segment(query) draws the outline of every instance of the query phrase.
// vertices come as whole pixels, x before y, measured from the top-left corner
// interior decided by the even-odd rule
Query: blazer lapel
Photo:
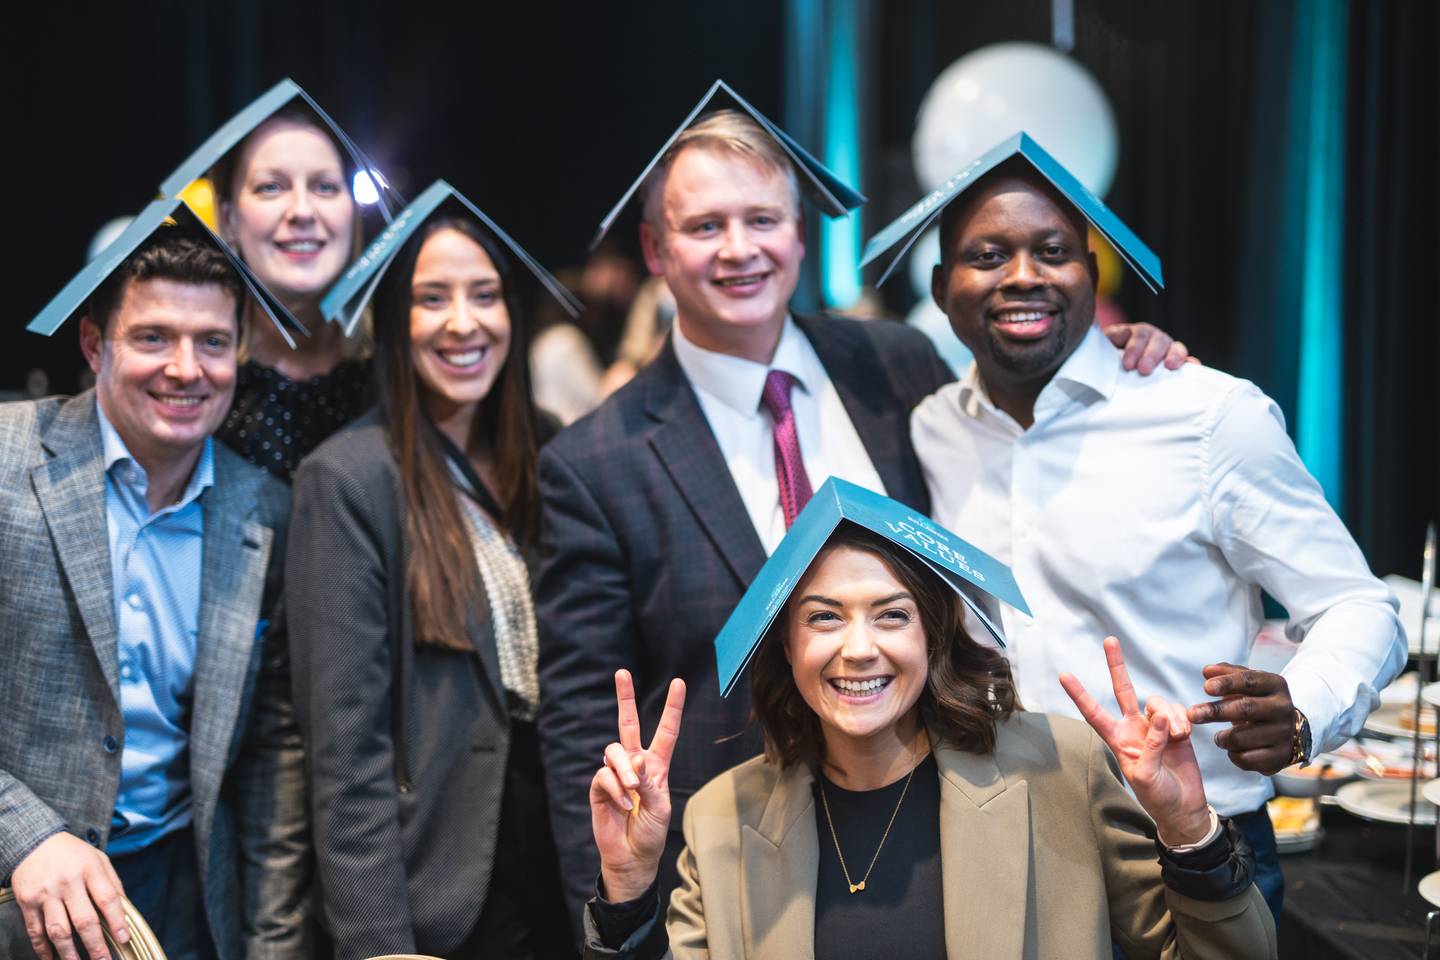
[[[941,775],[941,850],[946,946],[949,957],[981,956],[998,960],[1014,960],[1023,954],[1031,857],[1028,788],[1026,780],[1007,785],[992,756],[972,754],[942,747],[935,752]]]
[[[190,744],[191,784],[197,808],[197,830],[210,826],[198,820],[212,811],[237,742],[237,725],[261,638],[259,617],[274,532],[255,518],[255,494],[260,475],[232,469],[227,457],[216,447],[214,484],[201,496],[204,508],[202,573]]]
[[[765,561],[766,554],[699,403],[674,354],[673,346],[668,340],[660,355],[654,360],[655,374],[647,389],[646,407],[649,417],[660,422],[649,437],[651,445],[686,502],[742,587],[748,585]]]
[[[815,891],[818,875],[819,854],[812,789],[813,777],[807,767],[796,765],[780,774],[757,827],[743,826],[741,841],[740,889],[741,933],[745,957],[757,960],[764,958],[792,958],[814,960]]]
[[[827,323],[822,319],[796,316],[796,322],[815,350],[831,379],[847,413],[890,497],[924,512],[929,512],[929,499],[909,437],[909,406],[895,394],[890,377],[870,344],[837,323]]]
[[[117,636],[115,622],[112,571],[105,500],[103,451],[94,391],[87,391],[64,404],[46,431],[42,441],[52,458],[32,469],[31,480],[62,567],[71,588],[88,635],[115,703],[119,705]]]

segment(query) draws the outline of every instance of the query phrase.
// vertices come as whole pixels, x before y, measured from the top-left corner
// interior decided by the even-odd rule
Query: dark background
[[[18,390],[31,367],[49,371],[52,390],[73,390],[80,364],[73,331],[48,340],[21,330],[79,266],[93,232],[108,218],[140,209],[169,170],[220,123],[284,75],[306,87],[408,196],[442,175],[473,199],[544,262],[556,268],[578,264],[599,220],[712,80],[722,75],[765,113],[784,123],[786,70],[822,70],[786,53],[806,46],[787,33],[785,7],[776,1],[468,4],[358,0],[298,4],[253,0],[247,3],[36,4],[11,22],[0,47],[6,88],[13,91],[6,162],[15,205],[4,275],[16,337],[0,356],[0,390]],[[1293,304],[1277,293],[1297,261],[1279,201],[1292,22],[1306,0],[1076,0],[1076,59],[1093,72],[1115,107],[1123,149],[1109,203],[1164,259],[1167,288],[1155,297],[1131,277],[1118,296],[1127,314],[1171,331],[1206,362],[1259,383],[1294,420],[1298,323]],[[1440,513],[1440,331],[1435,302],[1440,271],[1440,5],[1423,0],[1352,0],[1349,6],[1344,294],[1346,387],[1346,519],[1378,572],[1417,576],[1423,523]],[[1051,0],[973,3],[956,0],[863,1],[866,236],[917,198],[908,152],[917,108],[934,75],[963,53],[1003,40],[1050,41]],[[886,306],[900,314],[913,298],[901,276],[885,288]]]

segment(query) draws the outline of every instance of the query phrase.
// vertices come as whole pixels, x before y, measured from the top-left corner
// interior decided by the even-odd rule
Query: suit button
[[[100,841],[100,836],[97,830],[92,828],[86,830],[85,838],[92,846],[98,846]]]
[[[102,741],[102,746],[105,752],[113,754],[119,749],[119,744],[116,738],[112,735],[106,735]]]

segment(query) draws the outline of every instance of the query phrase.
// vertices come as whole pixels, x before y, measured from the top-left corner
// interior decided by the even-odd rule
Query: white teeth
[[[1000,322],[1010,323],[1029,322],[1033,322],[1043,320],[1049,315],[1043,312],[1030,312],[1020,313],[1016,313],[1003,313],[999,315]]]
[[[848,693],[867,693],[877,691],[890,683],[890,678],[875,678],[863,681],[855,681],[841,678],[837,678],[831,681],[841,690]]]
[[[440,351],[441,356],[449,363],[456,366],[469,366],[479,362],[485,354],[485,347],[462,352],[452,352]]]
[[[197,405],[204,399],[200,397],[184,396],[157,396],[156,399],[163,404],[178,407],[192,407]]]
[[[321,245],[320,241],[306,240],[304,241],[296,241],[277,243],[281,248],[288,251],[306,253],[318,251]]]
[[[763,278],[762,275],[753,275],[749,276],[724,278],[717,279],[715,282],[723,286],[735,286],[748,284],[757,282]]]

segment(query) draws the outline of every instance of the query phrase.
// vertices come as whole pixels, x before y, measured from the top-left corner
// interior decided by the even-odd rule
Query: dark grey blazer
[[[537,591],[542,696],[539,724],[555,838],[573,922],[592,893],[599,864],[591,833],[587,790],[607,744],[616,738],[613,672],[623,666],[635,672],[641,717],[647,737],[658,721],[668,682],[678,675],[689,684],[685,716],[670,775],[675,852],[686,798],[711,778],[760,752],[757,733],[717,742],[743,730],[749,708],[748,686],[742,685],[727,699],[720,698],[712,641],[767,557],[691,386],[668,342],[658,357],[595,412],[560,433],[540,453],[543,564]],[[799,327],[816,350],[890,496],[925,511],[930,501],[910,439],[909,412],[918,401],[954,378],[924,335],[898,323],[797,317]]]
[[[94,391],[77,397],[0,404],[0,731],[0,883],[41,840],[62,828],[104,849],[121,774],[121,751],[106,751],[107,737],[123,741],[110,554],[105,509],[103,454]],[[218,443],[214,447],[215,484],[203,495],[204,531],[198,644],[189,747],[194,832],[207,917],[221,960],[260,955],[295,956],[307,952],[307,836],[302,753],[289,700],[288,651],[282,622],[280,566],[289,512],[288,489]],[[31,954],[14,904],[1,908],[4,946]]]
[[[405,521],[400,477],[377,412],[373,411],[329,438],[303,462],[295,478],[292,529],[286,572],[296,705],[308,752],[316,851],[325,925],[333,935],[337,960],[414,952],[443,956],[474,928],[490,884],[509,748],[509,719],[488,612],[481,606],[466,624],[478,652],[464,653],[414,645],[405,578]]]

